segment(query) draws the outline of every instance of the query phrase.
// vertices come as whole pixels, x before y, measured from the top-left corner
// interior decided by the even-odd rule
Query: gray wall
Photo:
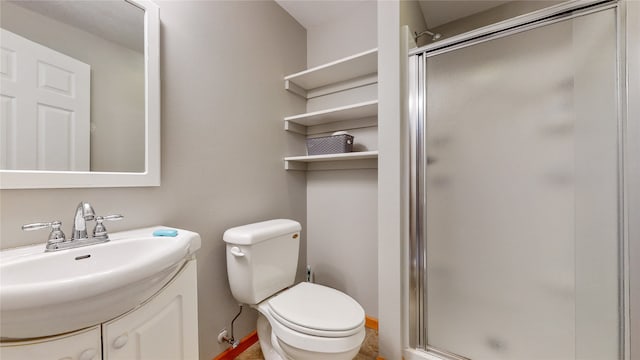
[[[400,24],[408,26],[412,38],[415,33],[420,33],[425,30],[427,30],[427,26],[420,6],[417,0],[404,0],[399,3],[400,17]],[[417,45],[418,47],[426,45],[430,42],[431,36],[425,35],[417,39]]]
[[[521,1],[514,1],[456,20],[450,22],[430,30],[434,32],[439,33],[446,38],[512,18],[521,15],[555,5],[567,1],[565,0],[525,0]]]
[[[311,27],[307,28],[307,65],[309,68],[313,67],[377,47],[377,35],[376,6],[374,1],[362,1],[360,5],[354,7],[340,17],[324,23]]]
[[[355,298],[370,316],[378,317],[377,245],[377,169],[363,169],[359,170],[310,171],[307,175],[308,249],[307,258],[316,282],[336,288]],[[307,64],[311,67],[332,61],[377,47],[377,10],[375,2],[364,2],[341,18],[307,29]],[[357,102],[377,99],[377,84],[313,99],[307,103],[307,111],[315,111]],[[377,150],[377,126],[358,129],[344,128],[354,135],[354,146],[359,150]]]
[[[63,220],[63,228],[69,235],[73,211],[80,200],[90,201],[99,214],[123,213],[125,221],[109,224],[110,231],[115,231],[158,224],[197,231],[202,237],[202,247],[197,254],[198,268],[200,358],[209,360],[226,348],[216,343],[217,332],[228,325],[237,311],[237,303],[231,296],[227,280],[223,231],[230,227],[273,218],[290,218],[301,222],[306,230],[306,181],[304,172],[284,171],[282,158],[287,154],[304,152],[304,145],[301,139],[282,130],[284,114],[305,112],[304,100],[283,90],[283,76],[306,68],[306,31],[274,2],[159,1],[161,22],[162,112],[162,186],[149,188],[65,189],[43,190],[0,190],[0,244],[2,248],[45,242],[47,231],[22,233],[19,228],[24,223],[57,219]],[[255,328],[256,311],[248,309],[237,321],[235,336],[241,338]],[[306,241],[302,240],[300,265],[306,264]]]
[[[91,146],[90,169],[96,171],[140,172],[144,171],[144,127],[144,54],[80,29],[55,20],[6,1],[1,1],[1,27],[30,40],[72,57],[91,66],[91,122],[94,129],[91,133]]]

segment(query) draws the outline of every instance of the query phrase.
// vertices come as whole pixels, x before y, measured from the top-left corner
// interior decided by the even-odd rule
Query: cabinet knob
[[[98,352],[96,349],[91,348],[82,352],[79,357],[79,360],[90,360],[94,359]]]
[[[113,347],[117,349],[119,349],[123,347],[127,344],[128,340],[128,336],[127,334],[123,334],[115,339],[113,342]]]

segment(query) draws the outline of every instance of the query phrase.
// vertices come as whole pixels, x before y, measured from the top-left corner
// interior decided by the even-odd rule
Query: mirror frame
[[[19,170],[0,170],[0,189],[29,189],[62,188],[122,187],[133,187],[160,186],[160,123],[161,113],[160,98],[161,94],[159,61],[160,55],[160,32],[159,7],[150,0],[122,0],[144,10],[145,46],[145,129],[145,172],[89,172],[41,171]]]

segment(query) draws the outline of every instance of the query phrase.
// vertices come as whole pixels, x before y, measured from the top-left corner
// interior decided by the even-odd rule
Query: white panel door
[[[51,337],[39,340],[14,343],[5,343],[0,346],[0,359],[5,360],[95,360],[101,359],[101,335],[99,326],[73,333],[57,337]]]
[[[64,170],[89,171],[90,151],[90,66],[75,59],[17,35],[4,29],[0,29],[0,120],[0,168],[16,170]]]
[[[160,294],[139,308],[119,318],[103,324],[103,354],[105,360],[198,360],[197,290],[196,260],[191,260],[185,267]]]

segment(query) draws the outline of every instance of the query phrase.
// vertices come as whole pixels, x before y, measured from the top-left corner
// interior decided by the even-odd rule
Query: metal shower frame
[[[631,255],[636,263],[640,258],[640,249],[630,249],[630,237],[634,238],[634,244],[640,242],[640,221],[630,222],[630,214],[640,215],[640,105],[631,104],[629,99],[640,98],[640,79],[634,79],[633,75],[640,78],[640,66],[627,60],[627,54],[640,54],[640,32],[632,30],[632,25],[640,29],[636,23],[640,18],[640,3],[632,8],[633,16],[629,15],[627,1],[576,0],[570,1],[435,42],[409,52],[408,80],[409,88],[410,178],[409,253],[409,276],[407,289],[409,338],[408,343],[410,348],[424,351],[424,356],[429,359],[466,360],[461,357],[428,346],[426,328],[426,277],[425,228],[426,219],[425,208],[425,174],[423,154],[426,154],[425,130],[420,119],[424,118],[426,110],[425,58],[531,29],[610,8],[616,8],[617,26],[617,53],[619,94],[618,105],[618,180],[619,242],[618,249],[619,271],[619,360],[630,360],[631,349],[630,330],[640,331],[640,326],[634,327],[631,322],[630,303],[633,299],[635,306],[640,306],[640,299],[631,297],[631,292],[637,295],[640,291],[637,287],[633,289],[630,280]],[[640,345],[634,345],[635,351]]]

